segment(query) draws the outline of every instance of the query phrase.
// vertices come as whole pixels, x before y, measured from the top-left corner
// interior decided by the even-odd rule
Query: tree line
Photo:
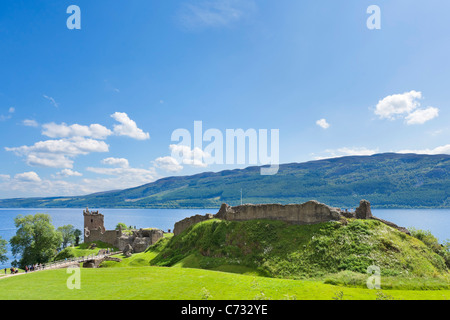
[[[13,220],[17,229],[16,234],[9,241],[12,253],[15,258],[20,257],[19,260],[13,260],[12,265],[16,267],[23,268],[28,265],[41,264],[49,262],[58,252],[71,245],[78,246],[80,242],[82,231],[69,224],[56,228],[52,225],[51,215],[39,213],[35,215],[19,215]],[[8,242],[0,237],[0,262],[4,263],[8,260],[7,255],[7,246]]]

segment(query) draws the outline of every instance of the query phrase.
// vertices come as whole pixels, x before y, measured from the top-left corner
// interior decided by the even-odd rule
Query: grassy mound
[[[118,249],[113,247],[109,244],[99,241],[95,241],[96,246],[91,249],[92,243],[83,243],[78,246],[74,247],[68,247],[62,250],[55,256],[53,260],[55,261],[78,257],[88,256],[92,254],[96,255],[102,249],[107,249],[109,248],[116,252]]]
[[[304,226],[290,225],[280,221],[260,220],[241,222],[210,220],[197,224],[160,246],[158,254],[150,261],[151,265],[162,266],[179,266],[231,272],[263,275],[271,277],[296,279],[324,277],[331,274],[335,275],[345,271],[357,274],[366,274],[368,266],[375,265],[380,267],[382,277],[447,277],[448,271],[444,258],[438,254],[417,238],[407,235],[378,221],[372,220],[349,220]],[[329,281],[341,284],[343,277],[333,276]]]

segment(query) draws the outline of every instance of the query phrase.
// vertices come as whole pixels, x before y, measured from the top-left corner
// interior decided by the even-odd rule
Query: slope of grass
[[[97,255],[100,250],[105,249],[111,249],[116,252],[118,249],[113,247],[109,244],[99,241],[95,241],[96,246],[95,248],[91,248],[92,243],[83,243],[78,246],[74,247],[68,247],[64,249],[55,256],[53,260],[55,261],[62,260],[69,258],[88,256],[93,254]]]
[[[261,275],[272,277],[298,279],[323,277],[329,274],[337,273],[345,270],[365,274],[369,266],[374,265],[380,267],[382,276],[402,277],[431,277],[446,276],[448,272],[444,259],[429,248],[421,241],[375,220],[349,220],[302,226],[289,225],[280,221],[259,220],[240,222],[210,220],[195,225],[174,238],[163,247],[155,258],[151,260],[151,265],[164,266],[183,266],[214,270],[225,269],[233,272],[233,265],[237,270],[244,267]]]
[[[52,299],[74,300],[79,299],[106,300],[137,300],[141,299],[164,300],[199,300],[204,298],[206,291],[210,299],[231,300],[276,299],[307,299],[328,300],[338,297],[343,299],[374,300],[379,297],[380,292],[375,290],[343,287],[326,284],[318,281],[279,279],[249,276],[197,269],[179,268],[145,267],[123,268],[81,269],[81,289],[67,289],[67,282],[70,276],[65,269],[45,271],[7,278],[0,279],[0,299],[35,299],[39,300]],[[385,290],[383,294],[394,299],[450,299],[450,290],[428,291],[396,290]]]

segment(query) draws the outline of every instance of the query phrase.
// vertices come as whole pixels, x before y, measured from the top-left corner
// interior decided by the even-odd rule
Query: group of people
[[[25,266],[24,270],[26,274],[27,273],[33,271],[42,269],[45,266],[41,264],[35,264],[33,265],[29,265]],[[10,267],[10,274],[15,274],[19,273],[19,269],[18,268]],[[7,268],[4,269],[5,275],[7,274]]]
[[[19,272],[17,268],[11,267],[10,270],[10,274],[17,274]],[[4,270],[5,272],[5,276],[7,273],[7,268],[5,268]]]
[[[25,266],[25,272],[28,273],[29,271],[33,271],[37,270],[42,269],[43,265],[41,264],[35,264],[33,265],[29,265]]]

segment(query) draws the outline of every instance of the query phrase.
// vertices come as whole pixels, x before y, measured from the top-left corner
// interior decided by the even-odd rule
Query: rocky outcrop
[[[123,250],[123,254],[127,257],[130,257],[132,255],[133,251],[133,249],[131,245],[129,244],[127,244]]]

